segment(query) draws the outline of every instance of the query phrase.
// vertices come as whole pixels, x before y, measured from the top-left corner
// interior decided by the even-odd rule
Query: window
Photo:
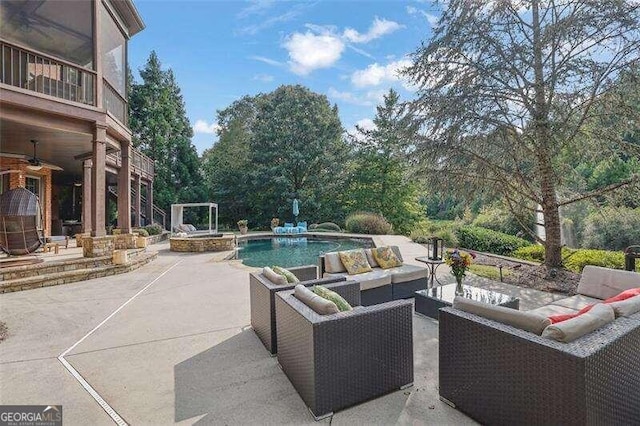
[[[102,3],[100,16],[101,20],[101,33],[100,40],[102,51],[102,58],[103,74],[108,83],[124,98],[126,97],[125,89],[126,85],[126,38],[110,13]]]
[[[39,177],[35,177],[27,176],[25,179],[25,188],[27,189],[39,197],[40,201],[42,198],[40,190],[41,190],[40,179]]]

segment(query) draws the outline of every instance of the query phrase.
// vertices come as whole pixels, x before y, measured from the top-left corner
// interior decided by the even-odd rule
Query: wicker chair
[[[452,308],[440,309],[439,332],[439,391],[442,399],[481,423],[493,425],[530,425],[553,424],[561,425],[638,424],[640,416],[640,315],[624,318],[619,318],[598,330],[569,343],[560,343],[496,322]]]
[[[327,286],[342,295],[355,308],[351,311],[330,315],[319,315],[294,297],[293,291],[279,292],[276,296],[278,347],[278,362],[316,420],[329,416],[335,411],[411,385],[413,381],[412,301],[393,301],[377,305],[360,307],[360,287],[358,282],[346,282]]]
[[[10,255],[23,255],[35,252],[39,247],[45,243],[42,231],[42,216],[39,201],[37,196],[25,188],[16,188],[5,192],[0,195],[0,249]]]
[[[269,352],[274,356],[277,352],[276,317],[274,296],[276,292],[293,289],[295,285],[278,285],[273,283],[261,273],[250,273],[250,296],[251,324],[255,332]],[[321,285],[343,281],[347,278],[341,277],[334,277],[321,279],[317,279],[318,274],[316,265],[308,265],[306,266],[288,268],[301,282],[304,286]]]

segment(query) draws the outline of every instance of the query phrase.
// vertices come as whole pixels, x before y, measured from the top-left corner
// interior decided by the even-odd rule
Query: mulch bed
[[[479,253],[476,253],[476,258],[474,262],[477,264],[494,266],[503,265],[503,272],[508,270],[512,273],[504,276],[503,282],[522,287],[526,287],[548,292],[565,294],[569,296],[576,294],[576,290],[580,279],[580,275],[561,268],[548,268],[543,265],[532,265],[520,262],[515,259],[509,260],[494,257]]]

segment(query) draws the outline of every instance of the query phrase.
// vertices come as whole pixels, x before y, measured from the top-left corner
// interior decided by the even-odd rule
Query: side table
[[[415,260],[423,263],[427,264],[429,271],[429,275],[428,282],[429,284],[428,288],[433,288],[434,284],[434,279],[439,285],[443,285],[437,278],[436,273],[437,267],[445,263],[445,260],[437,260],[431,259],[425,255],[421,257],[416,257]]]

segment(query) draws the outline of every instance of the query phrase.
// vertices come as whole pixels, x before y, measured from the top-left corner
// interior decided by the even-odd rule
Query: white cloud
[[[255,80],[263,82],[271,82],[274,80],[274,76],[267,74],[257,74],[253,76],[253,80]]]
[[[369,118],[365,118],[365,119],[358,120],[355,125],[366,131],[368,131],[375,130],[377,127],[373,121],[373,120]]]
[[[376,17],[366,33],[360,33],[351,27],[344,30],[343,37],[350,42],[355,43],[367,43],[373,40],[396,31],[401,28],[403,28],[403,26],[394,21],[383,19]]]
[[[241,10],[236,16],[239,18],[245,18],[252,15],[257,14],[262,14],[272,7],[276,0],[253,0],[249,1],[249,5]]]
[[[352,83],[357,87],[377,86],[383,83],[402,81],[399,72],[402,69],[411,65],[411,61],[407,59],[403,59],[391,62],[386,65],[381,65],[377,63],[373,63],[363,70],[358,70],[353,73],[351,77]]]
[[[344,43],[337,37],[329,33],[319,34],[315,34],[308,30],[306,33],[295,33],[288,37],[283,45],[287,50],[290,58],[289,65],[292,72],[301,75],[306,75],[317,69],[325,68],[329,68],[339,60],[345,47]]]
[[[357,105],[362,106],[372,106],[373,104],[372,102],[366,99],[351,92],[343,92],[339,91],[332,87],[328,88],[327,96],[334,100],[339,100],[349,104]]]
[[[248,58],[254,60],[258,61],[274,66],[280,66],[284,65],[284,64],[278,61],[266,57],[254,55]]]
[[[200,120],[196,120],[195,124],[193,125],[193,129],[194,133],[216,134],[218,129],[219,129],[219,125],[217,123],[213,123],[209,124],[204,120],[198,119]]]
[[[417,8],[413,6],[407,6],[406,9],[408,14],[411,15],[416,15],[418,14],[423,16],[427,21],[431,27],[435,27],[438,24],[439,18],[438,16]]]

